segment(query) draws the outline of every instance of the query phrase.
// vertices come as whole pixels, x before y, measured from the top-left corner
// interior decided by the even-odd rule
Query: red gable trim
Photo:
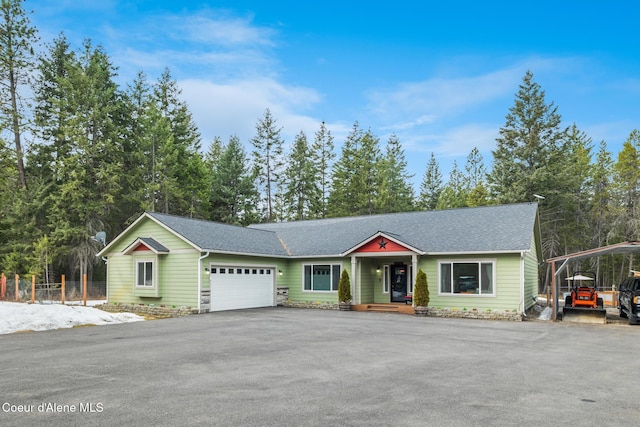
[[[147,246],[142,243],[141,243],[132,250],[134,251],[150,251],[150,250]]]
[[[389,240],[382,236],[380,236],[364,244],[360,247],[352,251],[357,253],[366,252],[374,252],[378,253],[391,252],[407,251],[411,251],[411,249]]]

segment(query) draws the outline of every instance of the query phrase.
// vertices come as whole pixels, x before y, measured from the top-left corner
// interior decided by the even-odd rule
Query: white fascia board
[[[496,251],[472,251],[450,252],[425,252],[424,255],[427,256],[443,256],[466,255],[481,255],[485,254],[488,255],[511,254],[518,254],[518,255],[523,253],[530,252],[530,250],[498,250]]]

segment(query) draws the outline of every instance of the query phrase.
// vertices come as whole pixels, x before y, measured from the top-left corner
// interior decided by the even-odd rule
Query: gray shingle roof
[[[152,212],[146,212],[149,216],[155,219],[202,250],[211,251],[247,254],[254,254],[272,256],[283,256],[287,255],[275,232],[243,227],[208,221],[188,218]]]
[[[537,212],[537,205],[532,203],[433,211],[425,211],[291,222],[287,223],[255,224],[249,228],[275,231],[286,246],[291,256],[324,256],[341,254],[380,231],[384,232],[405,243],[426,253],[512,252],[530,249]]]
[[[434,211],[425,211],[263,224],[254,224],[248,227],[243,227],[156,213],[146,213],[203,250],[282,257],[307,257],[340,255],[379,232],[384,233],[405,244],[428,253],[514,252],[528,250],[532,241],[537,215],[537,205],[533,203],[518,204]]]
[[[154,239],[152,238],[140,238],[139,240],[145,244],[148,247],[154,250],[159,253],[169,253],[169,249]]]

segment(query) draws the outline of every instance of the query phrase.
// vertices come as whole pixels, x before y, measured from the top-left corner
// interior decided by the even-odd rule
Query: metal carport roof
[[[631,241],[605,246],[547,259],[546,262],[551,264],[552,272],[553,307],[552,320],[556,322],[559,303],[557,296],[558,296],[557,282],[556,278],[564,269],[569,261],[573,261],[606,255],[625,253],[640,253],[640,242]],[[556,271],[556,263],[562,261],[560,266]]]

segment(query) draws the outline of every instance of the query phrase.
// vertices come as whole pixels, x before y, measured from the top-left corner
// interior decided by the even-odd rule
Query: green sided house
[[[107,259],[107,275],[108,299],[110,303],[162,305],[169,307],[191,307],[194,311],[203,312],[274,306],[278,289],[288,292],[286,304],[301,306],[337,306],[337,286],[342,270],[347,270],[351,279],[353,304],[404,304],[410,302],[416,273],[421,268],[428,276],[431,307],[450,310],[507,311],[523,314],[533,304],[538,288],[538,266],[541,262],[540,233],[537,206],[534,202],[508,205],[435,211],[426,211],[263,224],[242,227],[157,213],[145,212],[98,254]]]

